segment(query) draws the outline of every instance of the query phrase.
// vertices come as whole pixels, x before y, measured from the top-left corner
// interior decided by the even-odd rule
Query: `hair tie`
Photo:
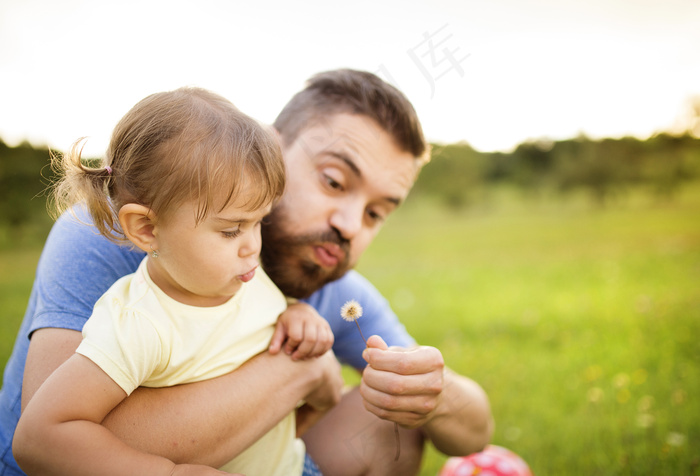
[[[111,175],[113,170],[112,169],[111,167],[107,165],[103,168],[107,171],[108,175]]]

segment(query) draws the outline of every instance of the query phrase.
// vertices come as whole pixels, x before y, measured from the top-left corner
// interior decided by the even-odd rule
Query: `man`
[[[487,397],[475,382],[446,370],[439,350],[415,345],[379,293],[356,272],[350,271],[389,215],[405,199],[428,153],[415,110],[401,93],[372,74],[347,69],[319,74],[286,106],[276,121],[287,169],[287,189],[263,229],[263,267],[287,296],[303,299],[330,321],[335,337],[334,351],[340,360],[364,371],[360,388],[341,396],[339,369],[333,352],[313,361],[294,362],[285,352],[262,354],[228,376],[168,389],[138,389],[104,421],[104,425],[132,446],[176,460],[219,466],[261,437],[300,402],[298,427],[307,445],[307,452],[325,475],[405,475],[418,473],[424,438],[428,438],[446,454],[467,454],[481,449],[490,439],[492,424]],[[143,254],[121,248],[98,237],[85,227],[63,216],[54,227],[43,252],[27,313],[5,374],[4,387],[0,393],[0,413],[3,474],[20,474],[12,457],[10,445],[19,412],[46,378],[73,353],[81,338],[80,330],[98,296],[119,277],[135,270]],[[363,328],[370,337],[368,350],[354,328],[339,320],[340,305],[353,298],[364,306]],[[394,422],[400,426],[401,454],[394,462]],[[83,295],[72,293],[75,282],[83,282]]]

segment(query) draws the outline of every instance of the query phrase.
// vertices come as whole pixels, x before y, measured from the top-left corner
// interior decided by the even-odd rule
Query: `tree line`
[[[661,198],[670,199],[684,185],[700,178],[700,139],[688,132],[681,135],[662,133],[644,140],[631,137],[595,140],[582,136],[573,139],[558,141],[539,140],[523,143],[511,152],[479,152],[465,143],[443,145],[433,144],[432,160],[422,171],[414,188],[414,194],[432,196],[450,207],[463,208],[479,203],[491,186],[505,184],[530,195],[544,191],[565,195],[575,191],[585,191],[597,204],[604,204],[612,197],[634,187],[642,187]],[[0,230],[19,230],[25,227],[49,227],[50,221],[46,207],[46,190],[55,177],[50,165],[50,150],[46,147],[36,147],[26,142],[12,148],[0,139]]]
[[[51,220],[47,211],[45,191],[55,176],[50,165],[50,150],[46,147],[35,147],[26,142],[14,147],[8,146],[4,141],[0,140],[0,242],[15,239],[23,239],[30,233],[38,230],[44,234],[51,224]]]
[[[671,199],[685,185],[700,178],[700,139],[689,133],[678,135],[662,133],[644,140],[631,137],[595,140],[582,136],[573,139],[558,141],[540,140],[523,143],[511,152],[484,153],[473,149],[467,144],[434,145],[431,163],[424,168],[414,188],[415,192],[434,196],[453,208],[462,208],[479,202],[489,187],[502,184],[512,186],[527,195],[545,191],[564,196],[576,191],[584,191],[596,204],[603,205],[613,197],[634,188],[642,188],[662,199]]]

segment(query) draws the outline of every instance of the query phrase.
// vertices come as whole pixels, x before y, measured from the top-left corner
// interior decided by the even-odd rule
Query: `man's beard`
[[[306,298],[329,282],[339,279],[350,269],[349,258],[349,242],[341,237],[338,231],[334,229],[314,234],[304,235],[295,235],[284,229],[289,227],[286,211],[279,205],[265,219],[262,226],[262,248],[260,257],[263,269],[286,296],[297,298]],[[329,270],[317,264],[308,257],[312,250],[313,246],[329,242],[337,244],[344,251],[344,258],[333,268]]]

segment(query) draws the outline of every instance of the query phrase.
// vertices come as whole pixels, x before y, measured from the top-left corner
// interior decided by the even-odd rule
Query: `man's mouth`
[[[335,267],[345,259],[345,251],[338,245],[334,243],[325,243],[313,247],[315,256],[319,264],[323,267],[329,267],[327,268]]]

